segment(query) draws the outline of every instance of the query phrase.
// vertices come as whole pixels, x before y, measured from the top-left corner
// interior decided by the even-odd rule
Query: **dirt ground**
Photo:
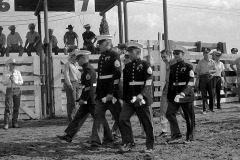
[[[56,138],[56,135],[62,135],[64,130],[68,124],[66,118],[60,118],[39,120],[30,120],[20,122],[21,128],[17,129],[10,129],[7,131],[0,129],[0,160],[59,160],[120,160],[148,160],[152,159],[161,160],[208,160],[212,159],[219,160],[240,160],[240,104],[236,103],[229,103],[227,104],[223,104],[223,110],[218,110],[214,113],[209,113],[206,115],[201,115],[201,108],[196,107],[196,142],[189,144],[184,144],[183,141],[177,144],[165,144],[166,138],[156,138],[155,143],[155,152],[152,154],[144,154],[140,152],[145,146],[145,138],[141,135],[141,131],[137,117],[135,116],[131,119],[134,130],[136,146],[131,152],[122,154],[118,152],[118,147],[113,145],[100,147],[98,150],[90,150],[84,147],[83,142],[85,142],[89,137],[92,124],[92,119],[90,116],[72,143],[66,143],[61,141]],[[182,133],[185,135],[186,130],[186,126],[182,117],[178,116],[179,124]],[[159,135],[159,120],[156,116],[154,127],[155,131],[155,135]],[[113,123],[110,116],[107,117],[111,126]],[[0,125],[3,125],[3,121],[0,121]]]

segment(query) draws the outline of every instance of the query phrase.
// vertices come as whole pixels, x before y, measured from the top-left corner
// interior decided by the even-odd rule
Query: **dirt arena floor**
[[[131,152],[125,153],[123,154],[118,151],[118,146],[110,145],[106,145],[96,150],[90,150],[82,145],[89,137],[92,124],[92,119],[90,116],[71,144],[57,140],[56,135],[62,135],[68,123],[66,118],[59,118],[39,120],[20,121],[21,128],[17,129],[10,129],[7,131],[0,129],[0,160],[81,160],[151,160],[149,159],[161,160],[240,160],[240,103],[230,103],[226,104],[223,104],[223,110],[218,110],[214,113],[209,113],[206,115],[201,114],[201,108],[196,107],[196,142],[189,144],[184,144],[184,137],[179,144],[165,144],[166,138],[156,138],[155,143],[155,152],[152,154],[144,154],[140,152],[145,146],[145,138],[141,134],[141,129],[137,117],[135,116],[131,119],[134,130],[136,146]],[[182,133],[185,137],[186,127],[185,122],[181,116],[178,116],[179,124]],[[155,135],[159,135],[159,119],[155,116],[154,123]],[[110,116],[107,117],[111,126],[113,123]],[[0,121],[0,125],[3,126],[3,121]]]

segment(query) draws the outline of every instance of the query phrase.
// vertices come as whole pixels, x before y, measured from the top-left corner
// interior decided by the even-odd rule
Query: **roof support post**
[[[123,26],[122,11],[122,7],[121,0],[118,4],[118,13],[119,27],[119,43],[122,44],[123,42]]]
[[[171,49],[169,48],[168,35],[168,25],[167,10],[167,1],[165,0],[163,0],[163,8],[164,22],[164,35],[165,49],[167,50]]]
[[[125,38],[125,42],[126,44],[129,40],[128,35],[128,19],[127,4],[127,0],[123,0],[123,4],[124,16],[124,24]]]

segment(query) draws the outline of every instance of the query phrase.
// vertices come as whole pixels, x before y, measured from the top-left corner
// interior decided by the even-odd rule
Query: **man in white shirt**
[[[19,86],[23,84],[23,80],[20,71],[16,70],[15,68],[16,60],[13,58],[12,58],[7,61],[6,62],[6,68],[7,68],[3,74],[3,85],[7,87],[6,89],[5,102],[4,122],[4,124],[5,124],[3,128],[6,130],[9,128],[9,124],[10,114],[12,114],[12,127],[15,128],[19,128],[17,122],[19,111],[21,96],[21,91]]]
[[[6,51],[5,47],[6,41],[6,37],[2,32],[3,28],[4,27],[0,26],[0,49],[1,57],[3,57]]]
[[[12,25],[7,28],[11,31],[10,33],[7,37],[7,43],[6,56],[9,57],[9,52],[14,51],[15,51],[19,52],[19,56],[22,56],[24,50],[22,46],[23,44],[23,42],[18,32],[15,32],[16,27],[13,25]]]
[[[217,99],[217,109],[222,109],[220,105],[220,100],[221,96],[220,98],[221,85],[222,81],[225,82],[226,82],[225,69],[224,65],[220,60],[220,58],[222,54],[220,51],[214,51],[212,54],[213,58],[215,62],[215,64],[216,72],[212,74],[213,78],[213,99],[215,102],[215,95]],[[222,80],[222,75],[225,78],[223,79]]]

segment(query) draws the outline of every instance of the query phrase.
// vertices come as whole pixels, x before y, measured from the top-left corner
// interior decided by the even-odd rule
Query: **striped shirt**
[[[72,83],[70,82],[79,81],[81,77],[81,74],[76,65],[76,64],[71,63],[73,62],[67,61],[69,62],[65,63],[64,74],[64,78],[67,85],[72,85]]]

